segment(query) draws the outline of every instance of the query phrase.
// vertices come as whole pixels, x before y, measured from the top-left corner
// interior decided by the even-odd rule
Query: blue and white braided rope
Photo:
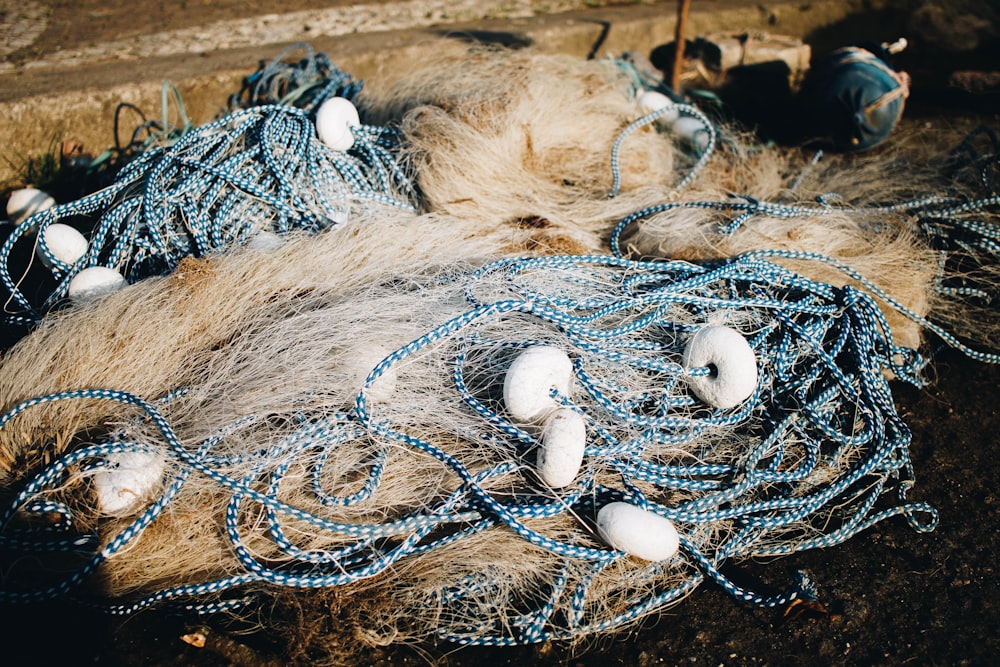
[[[291,106],[269,105],[240,110],[188,132],[170,146],[149,150],[128,164],[113,185],[81,199],[44,210],[22,221],[0,247],[0,280],[11,296],[12,304],[23,312],[8,315],[8,322],[36,321],[66,297],[71,279],[85,267],[104,266],[119,270],[129,282],[172,271],[184,257],[219,253],[245,244],[261,232],[284,235],[294,231],[316,232],[347,220],[351,215],[375,207],[414,212],[416,196],[410,179],[395,156],[399,135],[387,128],[364,126],[351,128],[356,140],[349,153],[329,149],[318,138],[309,113]],[[32,230],[37,230],[39,251],[48,259],[58,284],[42,303],[32,303],[10,271],[9,260],[16,244]],[[87,254],[71,266],[55,257],[45,242],[45,229],[54,222],[83,218],[98,218],[90,235]]]
[[[466,309],[389,354],[372,369],[351,410],[333,416],[301,410],[284,437],[263,448],[225,454],[219,446],[264,418],[255,415],[197,443],[182,443],[168,417],[170,400],[159,407],[131,394],[105,390],[67,392],[24,401],[0,418],[1,430],[21,413],[58,400],[107,399],[136,407],[160,436],[148,443],[122,437],[72,451],[29,482],[0,517],[0,547],[26,552],[94,550],[94,537],[72,535],[73,511],[50,494],[66,485],[68,469],[106,466],[111,455],[125,451],[158,451],[167,459],[169,475],[160,494],[68,577],[40,589],[12,586],[0,594],[6,601],[28,601],[69,594],[111,558],[124,557],[128,545],[168,507],[194,475],[211,481],[229,500],[222,522],[238,574],[178,586],[113,606],[114,613],[127,613],[155,604],[207,597],[207,611],[239,603],[228,594],[251,582],[302,588],[331,587],[385,573],[404,558],[433,558],[438,550],[476,535],[513,534],[557,563],[548,590],[521,592],[491,616],[429,629],[454,642],[507,646],[609,630],[677,601],[708,577],[744,603],[768,606],[815,594],[805,577],[779,595],[761,595],[734,585],[718,569],[729,560],[837,545],[886,517],[903,515],[917,531],[933,529],[937,513],[926,504],[905,501],[913,475],[908,453],[909,431],[896,413],[883,371],[891,368],[917,383],[916,366],[898,366],[891,336],[872,298],[862,291],[817,283],[759,258],[744,258],[712,267],[680,262],[646,263],[604,256],[507,259],[436,285],[465,296]],[[574,391],[552,398],[583,416],[589,435],[582,467],[574,483],[561,490],[540,487],[530,468],[538,435],[514,423],[484,381],[479,363],[517,353],[542,341],[559,343],[573,359]],[[760,381],[745,403],[728,411],[704,405],[689,393],[686,380],[709,372],[679,363],[684,340],[704,324],[722,320],[741,328],[757,356]],[[389,403],[368,401],[371,389],[390,370],[431,355],[450,357],[452,394],[441,397],[465,407],[467,424],[438,442],[392,406],[407,400],[403,386]],[[322,508],[362,508],[393,472],[387,452],[396,446],[429,456],[458,480],[446,494],[378,522],[331,520]],[[673,521],[681,536],[681,552],[666,561],[641,563],[595,539],[589,524],[603,503],[625,501]],[[497,590],[487,572],[440,588],[422,604],[447,607],[447,618],[461,619]],[[366,474],[343,496],[325,491],[322,469],[329,454],[359,444]],[[304,478],[316,501],[307,509],[278,499],[291,466],[300,460],[312,471]],[[628,571],[628,580],[610,584],[625,591],[628,606],[603,609],[592,592],[607,589],[611,562]],[[488,459],[464,460],[447,443],[459,433],[471,442],[490,443]],[[330,548],[298,546],[292,525],[329,536]],[[42,534],[23,527],[25,514],[57,514],[60,520]],[[251,532],[255,541],[267,537],[283,558],[261,559],[247,545]],[[554,536],[541,526],[556,517],[576,527]],[[520,494],[490,491],[505,479],[519,480]],[[249,515],[263,519],[261,528],[246,524]],[[523,336],[510,338],[511,322]]]

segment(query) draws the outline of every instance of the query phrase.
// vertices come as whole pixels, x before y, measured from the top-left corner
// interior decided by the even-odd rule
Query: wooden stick
[[[671,82],[671,88],[675,93],[680,94],[680,80],[683,63],[686,42],[685,37],[687,18],[691,0],[678,0],[678,13],[675,31],[675,54]]]

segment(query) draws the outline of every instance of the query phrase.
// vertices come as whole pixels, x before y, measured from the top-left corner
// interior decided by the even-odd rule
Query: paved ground
[[[361,4],[344,0],[282,0],[275,2],[257,0],[169,1],[85,0],[57,0],[49,2],[0,0],[0,10],[9,31],[0,43],[0,55],[6,60],[0,69],[85,64],[104,59],[136,59],[255,46],[301,40],[320,35],[331,36],[443,25],[466,21],[551,14],[587,6],[581,0],[552,0],[540,3],[523,0],[373,0]]]

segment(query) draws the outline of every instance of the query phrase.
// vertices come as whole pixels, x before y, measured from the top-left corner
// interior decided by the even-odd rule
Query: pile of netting
[[[943,180],[887,149],[876,159],[814,159],[762,145],[671,98],[644,95],[626,63],[477,50],[409,72],[382,92],[354,97],[367,122],[350,124],[354,144],[345,152],[320,141],[315,116],[333,72],[324,60],[261,67],[227,115],[137,157],[111,189],[34,214],[16,228],[15,237],[38,230],[37,245],[59,284],[34,304],[0,259],[0,275],[22,317],[42,324],[0,360],[0,473],[6,510],[0,517],[0,549],[8,572],[0,601],[27,602],[59,597],[106,598],[115,614],[167,603],[202,612],[250,608],[256,596],[303,588],[342,591],[338,611],[375,643],[431,635],[467,644],[521,644],[610,631],[673,604],[707,579],[752,605],[782,605],[814,594],[805,575],[777,595],[743,589],[721,573],[727,563],[835,545],[888,517],[902,515],[915,530],[934,529],[934,508],[905,498],[914,478],[908,455],[910,434],[894,407],[888,378],[919,384],[927,358],[918,352],[925,330],[981,360],[1000,361],[965,344],[996,345],[996,140],[984,155],[972,137],[946,167],[950,193],[926,198]],[[82,214],[99,219],[79,261],[61,263],[43,239],[58,219]],[[85,265],[120,268],[136,285],[56,309]],[[280,243],[253,243],[268,232]]]
[[[256,72],[246,77],[240,90],[229,97],[228,106],[230,111],[265,105],[277,104],[296,107],[312,113],[325,101],[331,97],[340,97],[353,101],[357,98],[363,87],[362,82],[354,80],[351,75],[337,68],[325,53],[317,52],[307,42],[288,47],[267,63],[261,63]],[[299,61],[289,62],[290,55],[302,52]]]
[[[977,359],[992,361],[995,357],[972,348],[998,349],[1000,341],[995,305],[1000,281],[1000,233],[995,220],[1000,207],[998,173],[1000,141],[992,130],[981,126],[964,138],[936,167],[938,171],[913,170],[914,155],[887,150],[874,161],[844,165],[819,152],[789,180],[778,178],[773,155],[730,142],[726,173],[710,172],[718,184],[699,184],[678,197],[667,198],[631,212],[616,223],[608,238],[611,252],[618,257],[679,258],[702,262],[742,256],[771,260],[813,278],[836,285],[848,282],[876,298],[891,326],[895,343],[918,350],[928,332]]]
[[[4,590],[4,600],[40,599],[73,592],[101,566],[112,590],[142,595],[115,608],[124,614],[157,602],[214,594],[210,608],[240,603],[239,588],[257,582],[304,588],[338,586],[382,575],[392,580],[369,620],[377,632],[440,636],[473,645],[526,643],[609,630],[680,598],[708,576],[750,604],[779,605],[811,592],[805,579],[783,594],[768,596],[741,589],[718,571],[728,559],[781,554],[836,544],[885,517],[903,513],[916,530],[930,530],[937,520],[933,508],[904,502],[913,475],[908,457],[909,432],[895,411],[884,372],[913,380],[912,356],[893,345],[878,307],[861,291],[814,282],[765,261],[743,260],[710,267],[681,262],[639,263],[599,255],[503,260],[474,271],[372,286],[334,298],[302,295],[295,315],[263,319],[192,369],[186,385],[152,402],[126,392],[96,389],[58,393],[20,403],[0,419],[1,428],[26,411],[57,401],[114,401],[137,409],[105,438],[60,458],[18,492],[3,516],[2,546],[40,554],[70,550],[83,558],[76,572],[40,591]],[[746,342],[753,376],[748,395],[734,405],[711,391],[746,370],[725,348],[693,363],[689,349],[699,332],[724,330]],[[567,480],[548,479],[541,459],[553,456],[555,420],[579,421],[586,441]],[[351,382],[324,364],[335,340],[368,374]],[[632,543],[676,529],[679,550],[650,555]],[[564,355],[566,366],[552,370],[530,354],[542,350]],[[70,533],[96,520],[116,526],[97,537]],[[45,516],[49,530],[37,538],[29,526]],[[618,521],[600,516],[608,506],[626,514]],[[182,540],[152,539],[146,533],[184,535]],[[159,591],[164,579],[190,582]]]
[[[318,131],[316,105],[332,99],[347,101],[360,90],[360,85],[329,64],[321,54],[313,54],[298,65],[279,68],[273,63],[256,73],[255,85],[282,89],[291,85],[279,75],[285,70],[305,70],[305,79],[294,88],[311,101],[304,110],[287,103],[249,104],[198,127],[187,126],[141,148],[119,172],[113,184],[83,198],[41,210],[21,220],[0,246],[0,281],[9,295],[5,319],[10,324],[35,323],[47,312],[75,297],[83,299],[147,277],[171,272],[184,257],[212,255],[245,245],[274,248],[289,232],[316,233],[373,209],[417,210],[415,186],[398,159],[399,133],[387,127],[363,125],[357,116],[347,122],[351,139],[348,146],[331,146]],[[24,275],[14,274],[18,245],[33,246],[35,255],[51,273],[56,285],[48,292],[27,294],[19,287]],[[252,88],[250,102],[269,102],[265,92]]]

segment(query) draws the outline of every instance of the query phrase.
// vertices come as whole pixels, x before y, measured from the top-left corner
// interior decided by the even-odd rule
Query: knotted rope
[[[354,101],[362,88],[362,82],[353,80],[350,75],[338,69],[324,52],[316,53],[309,43],[299,43],[286,48],[267,64],[261,63],[257,71],[246,78],[240,91],[230,96],[228,104],[230,111],[252,107],[277,104],[297,107],[309,112],[314,112],[322,102],[331,97],[341,97]],[[304,56],[295,63],[287,62],[289,55],[303,50]]]

